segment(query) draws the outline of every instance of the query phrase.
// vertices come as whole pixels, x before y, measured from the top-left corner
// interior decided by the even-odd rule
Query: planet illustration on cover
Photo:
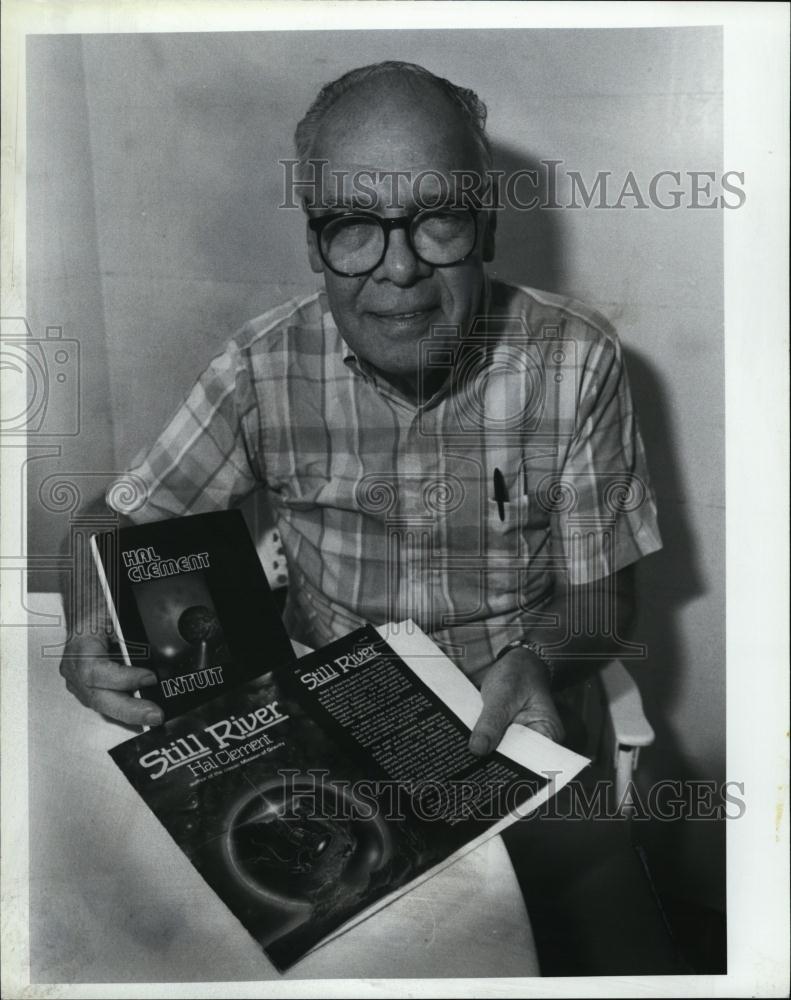
[[[179,633],[186,642],[191,645],[198,645],[202,642],[209,643],[218,639],[221,634],[221,627],[215,613],[207,607],[200,605],[189,607],[180,614],[177,626]]]
[[[315,903],[329,894],[336,898],[365,890],[373,873],[387,864],[392,852],[391,838],[385,822],[357,800],[347,787],[305,780],[286,783],[279,781],[260,787],[242,801],[232,816],[227,835],[227,848],[232,865],[248,888],[265,895],[299,904]]]

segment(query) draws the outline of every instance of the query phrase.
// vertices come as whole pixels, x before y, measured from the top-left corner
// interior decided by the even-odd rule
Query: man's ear
[[[484,262],[491,262],[495,256],[495,238],[497,219],[497,214],[495,210],[489,210],[486,215],[486,219],[482,245],[482,253]]]
[[[323,263],[319,249],[316,235],[306,222],[306,238],[309,262],[311,269],[314,273],[323,273]]]

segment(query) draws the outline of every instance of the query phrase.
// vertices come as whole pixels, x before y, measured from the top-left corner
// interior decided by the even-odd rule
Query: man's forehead
[[[432,206],[451,201],[457,183],[457,172],[441,172],[430,166],[419,166],[415,169],[384,169],[361,164],[347,164],[343,169],[331,168],[328,163],[322,171],[317,170],[315,175],[320,181],[313,193],[318,196],[317,206],[329,208],[359,208],[378,211],[395,210],[403,211],[418,207]]]
[[[415,200],[415,193],[419,192],[418,200],[429,204],[446,200],[447,193],[455,188],[460,173],[480,172],[479,159],[473,150],[466,151],[464,141],[437,143],[432,140],[421,142],[421,136],[412,133],[389,130],[383,138],[368,135],[359,141],[351,134],[347,142],[317,147],[321,156],[313,161],[313,177],[319,182],[314,190],[321,193],[321,200],[328,205],[359,205],[383,208],[396,201],[399,206],[409,207]]]
[[[448,172],[476,165],[478,154],[469,125],[448,98],[427,86],[387,86],[381,80],[377,86],[362,87],[342,97],[327,113],[317,130],[313,146],[313,155],[326,158],[334,169],[357,170],[435,170]]]

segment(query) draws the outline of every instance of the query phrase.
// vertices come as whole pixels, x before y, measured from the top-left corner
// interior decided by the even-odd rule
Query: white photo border
[[[746,204],[725,216],[726,482],[727,512],[727,777],[745,784],[746,815],[728,824],[727,865],[728,921],[728,975],[720,976],[510,980],[438,980],[267,982],[267,996],[363,996],[398,995],[421,996],[690,996],[787,995],[789,970],[788,501],[788,79],[788,5],[767,3],[547,3],[280,2],[217,0],[114,2],[8,0],[3,5],[2,127],[2,315],[25,315],[25,36],[50,33],[360,29],[453,28],[596,28],[723,25],[725,169],[745,171]],[[2,817],[3,993],[10,997],[260,997],[261,983],[30,984],[28,955],[27,694],[25,628],[0,629],[2,644]],[[2,477],[2,547],[7,552],[25,524],[25,499]],[[0,590],[3,621],[15,594]],[[10,448],[0,455],[7,472]]]

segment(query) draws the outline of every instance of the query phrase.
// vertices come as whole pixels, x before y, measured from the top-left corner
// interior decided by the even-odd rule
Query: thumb
[[[513,693],[505,686],[496,685],[482,690],[483,700],[483,707],[470,736],[469,748],[472,753],[478,756],[485,756],[498,746],[514,715]]]

